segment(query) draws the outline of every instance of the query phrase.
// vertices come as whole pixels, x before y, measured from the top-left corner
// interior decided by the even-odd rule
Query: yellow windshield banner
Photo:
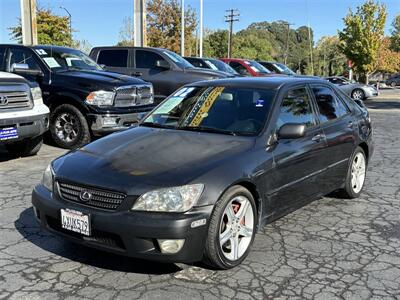
[[[225,88],[226,87],[216,87],[207,95],[204,101],[199,109],[196,113],[191,122],[189,126],[193,127],[197,126],[201,125],[200,124],[207,115],[208,112],[214,103],[217,98],[218,98]]]

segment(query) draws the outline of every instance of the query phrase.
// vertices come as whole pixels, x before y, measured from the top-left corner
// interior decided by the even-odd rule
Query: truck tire
[[[6,144],[5,146],[8,152],[14,157],[24,157],[36,155],[40,149],[43,143],[43,136],[41,135],[31,139],[27,139],[22,141],[16,142],[12,144]]]
[[[75,149],[84,145],[90,142],[91,138],[89,127],[87,121],[84,116],[79,109],[74,106],[70,104],[62,104],[54,109],[50,116],[50,133],[52,138],[56,145],[62,148],[69,149]]]

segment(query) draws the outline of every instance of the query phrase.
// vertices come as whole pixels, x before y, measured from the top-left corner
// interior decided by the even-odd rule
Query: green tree
[[[362,74],[365,78],[367,84],[369,80],[369,74],[375,70],[376,64],[379,57],[379,51],[380,45],[384,37],[384,28],[387,14],[385,6],[375,2],[373,0],[369,0],[359,7],[355,13],[351,10],[344,19],[344,29],[339,32],[339,37],[342,42],[341,48],[346,57],[353,62],[355,71]]]
[[[37,8],[36,16],[37,20],[37,28],[38,44],[47,44],[65,46],[73,46],[73,42],[70,33],[69,18],[65,16],[59,16],[53,13],[51,9]],[[19,43],[22,43],[22,32],[21,19],[18,19],[18,22],[16,26],[8,28],[10,31],[11,38],[15,40]]]
[[[315,75],[322,76],[328,76],[339,75],[343,74],[346,69],[346,57],[340,50],[340,39],[336,36],[324,36],[317,42],[314,53],[315,53]]]
[[[218,58],[225,57],[227,56],[228,46],[228,37],[229,33],[228,30],[217,30],[215,31],[205,30],[205,34],[203,46],[204,48],[204,56],[207,57],[214,57]]]
[[[397,15],[394,19],[392,23],[391,38],[391,49],[394,51],[400,52],[400,15]]]

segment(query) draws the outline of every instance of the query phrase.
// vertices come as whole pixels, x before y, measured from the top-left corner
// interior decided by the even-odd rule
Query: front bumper
[[[365,96],[365,98],[370,98],[379,96],[379,92],[376,90],[372,90],[366,89],[364,90]]]
[[[193,262],[201,260],[203,253],[208,227],[208,222],[213,206],[208,206],[196,208],[186,213],[161,213],[135,212],[127,210],[107,211],[86,206],[64,200],[55,193],[51,193],[43,185],[39,185],[34,188],[32,195],[32,202],[37,220],[43,227],[51,232],[83,245],[127,256],[166,262]],[[92,235],[88,237],[61,228],[60,210],[67,208],[75,210],[90,215]],[[186,239],[183,247],[177,254],[162,254],[158,246],[157,239]],[[195,228],[191,227],[192,222],[197,221],[206,218],[207,224]]]

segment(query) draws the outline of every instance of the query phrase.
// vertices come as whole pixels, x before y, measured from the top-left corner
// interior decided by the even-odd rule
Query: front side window
[[[151,51],[141,50],[136,50],[135,52],[135,56],[136,68],[155,69],[156,67],[156,62],[159,60],[164,60],[160,55]]]
[[[11,51],[9,63],[10,70],[14,63],[15,64],[27,64],[29,67],[29,69],[39,70],[40,68],[34,57],[34,55],[31,50],[23,49],[12,49]]]
[[[101,50],[98,57],[98,63],[106,66],[115,67],[127,67],[128,55],[128,50],[124,49],[120,49],[116,50]]]
[[[315,125],[315,120],[310,98],[306,88],[304,87],[290,90],[286,93],[282,100],[282,102],[277,123],[277,130],[283,125],[289,123],[293,123],[304,124],[308,127]]]
[[[334,91],[330,88],[326,86],[321,86],[313,85],[312,88],[317,104],[319,112],[319,118],[322,123],[339,118],[340,117],[347,114],[348,110],[344,103],[340,100]]]
[[[233,61],[229,62],[229,65],[238,73],[246,76],[251,75],[249,71],[248,71],[246,67],[245,67],[241,64],[238,62]]]
[[[237,88],[233,87],[184,87],[175,93],[144,120],[142,125],[148,125],[172,128],[179,130],[210,131],[238,135],[256,135],[261,131],[265,123],[275,95],[275,90]]]

